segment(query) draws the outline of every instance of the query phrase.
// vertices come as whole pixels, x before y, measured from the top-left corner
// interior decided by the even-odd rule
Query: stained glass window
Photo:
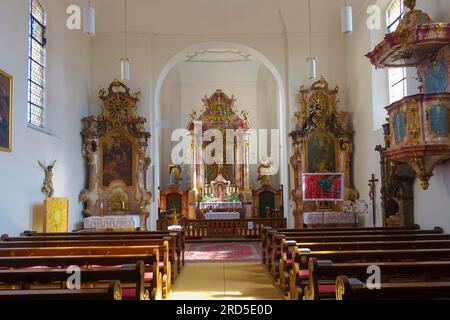
[[[31,124],[42,128],[44,125],[45,93],[45,71],[46,61],[45,52],[46,40],[45,33],[46,29],[45,12],[40,3],[36,0],[30,0],[30,14],[29,37],[29,51],[28,74],[28,110],[27,121]]]
[[[407,81],[406,68],[390,68],[388,72],[389,72],[389,87],[390,103],[393,103],[402,99],[407,95]],[[387,25],[388,33],[394,32],[397,28],[402,18],[404,13],[404,9],[403,0],[393,0],[389,6],[387,12]]]

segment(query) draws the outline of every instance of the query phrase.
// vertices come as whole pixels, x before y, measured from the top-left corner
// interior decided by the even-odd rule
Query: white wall
[[[384,145],[381,126],[387,114],[383,108],[389,104],[389,98],[387,85],[387,70],[376,70],[364,55],[372,50],[378,42],[382,41],[386,29],[369,31],[366,25],[365,9],[355,20],[354,32],[346,38],[346,60],[348,93],[350,110],[355,114],[353,121],[355,128],[355,170],[356,186],[367,201],[369,176],[373,173],[380,178],[379,154],[373,150],[377,144]],[[414,193],[415,199],[415,222],[425,228],[431,228],[437,225],[442,226],[448,233],[450,229],[450,214],[446,208],[450,208],[450,164],[445,164],[438,167],[430,181],[430,189],[424,192],[416,180]],[[432,19],[436,21],[450,21],[450,16],[447,0],[418,0],[417,8],[429,13]],[[384,8],[389,4],[387,0],[374,1],[369,1],[367,5],[376,3]],[[381,215],[380,200],[377,200],[377,223],[381,225]],[[413,94],[412,90],[417,86],[411,83],[408,87],[408,94]],[[371,226],[371,217],[365,222]],[[380,184],[378,184],[378,196],[380,191]]]
[[[33,228],[33,205],[41,203],[44,199],[41,189],[44,175],[36,161],[40,160],[47,163],[55,159],[57,160],[54,173],[55,196],[68,197],[70,202],[69,215],[69,229],[73,228],[81,219],[81,207],[78,202],[78,195],[84,184],[84,165],[81,150],[81,118],[87,115],[88,104],[87,95],[90,85],[89,40],[79,31],[70,31],[65,28],[65,6],[59,1],[41,0],[48,13],[47,90],[47,118],[46,123],[49,134],[37,131],[27,127],[27,85],[29,5],[29,0],[4,0],[0,14],[0,38],[3,48],[0,52],[0,68],[14,76],[13,119],[13,153],[0,153],[0,175],[2,183],[0,195],[0,232],[16,235],[25,230]],[[35,226],[43,223],[41,219]]]

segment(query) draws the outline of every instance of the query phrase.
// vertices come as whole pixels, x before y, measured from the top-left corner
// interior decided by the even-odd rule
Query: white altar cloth
[[[132,229],[140,227],[140,217],[137,215],[112,215],[110,216],[99,216],[84,218],[83,221],[83,225],[84,229],[92,229],[97,230],[114,229],[114,230],[121,229]]]
[[[205,214],[205,219],[208,220],[239,220],[240,218],[240,213],[236,212],[209,212]]]
[[[331,212],[305,212],[303,217],[305,225],[333,225],[358,224],[359,220],[358,213]]]

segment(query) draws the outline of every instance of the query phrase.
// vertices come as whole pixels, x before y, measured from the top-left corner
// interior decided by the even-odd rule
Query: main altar
[[[220,90],[216,90],[211,96],[205,96],[200,111],[192,111],[187,129],[191,151],[187,155],[185,163],[189,163],[189,190],[181,190],[180,183],[183,170],[181,164],[169,163],[168,168],[170,184],[167,189],[158,191],[160,203],[157,225],[159,230],[168,230],[174,223],[182,227],[188,240],[227,238],[232,239],[260,239],[264,227],[281,228],[286,227],[282,204],[282,189],[277,189],[272,186],[270,172],[272,164],[270,161],[263,162],[258,169],[260,188],[252,189],[250,185],[250,137],[253,130],[248,120],[248,111],[236,109],[236,98],[229,96]]]
[[[203,106],[199,114],[193,110],[187,129],[192,139],[193,159],[190,171],[191,177],[191,184],[189,192],[188,215],[189,219],[215,219],[219,218],[230,219],[238,219],[252,216],[252,192],[250,188],[249,167],[249,138],[252,128],[249,124],[246,111],[238,112],[235,105],[236,99],[225,94],[221,90],[217,90],[214,94],[209,97],[205,96],[203,100]],[[210,141],[205,141],[211,132],[216,132],[213,136],[209,137]]]

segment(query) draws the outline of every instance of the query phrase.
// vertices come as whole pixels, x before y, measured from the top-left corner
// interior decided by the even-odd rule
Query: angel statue
[[[181,166],[173,163],[170,163],[168,167],[168,171],[170,179],[170,185],[174,185],[178,187],[179,186],[179,182],[184,180],[181,178],[182,170]]]
[[[44,166],[39,160],[38,162],[40,166],[44,171],[45,175],[45,179],[43,185],[41,189],[42,191],[46,196],[46,198],[50,198],[53,196],[54,192],[53,181],[52,183],[53,175],[53,169],[56,162],[56,159],[51,165],[47,166]]]
[[[273,165],[271,161],[261,161],[261,163],[257,170],[258,174],[257,182],[258,181],[263,186],[270,186],[271,184],[271,176],[270,174],[272,166]]]

